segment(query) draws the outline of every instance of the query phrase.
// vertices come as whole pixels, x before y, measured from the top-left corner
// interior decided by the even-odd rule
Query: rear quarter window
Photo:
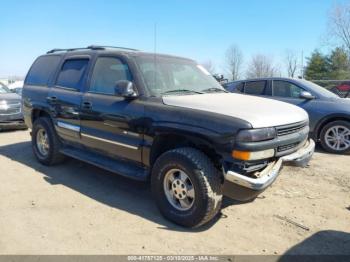
[[[243,90],[244,82],[240,82],[242,83],[229,83],[224,85],[225,89],[231,92],[243,92]]]
[[[237,92],[239,92],[243,93],[244,92],[243,87],[244,89],[244,82],[240,82],[242,83],[237,84],[236,88]]]
[[[47,86],[50,79],[53,75],[54,74],[61,59],[60,56],[54,56],[50,55],[52,56],[43,56],[38,58],[33,64],[29,71],[25,80],[25,84],[28,85],[32,85]]]

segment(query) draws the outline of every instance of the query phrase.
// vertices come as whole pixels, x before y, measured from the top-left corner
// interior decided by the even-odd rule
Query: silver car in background
[[[4,84],[0,83],[0,130],[19,129],[23,129],[27,127],[24,123],[22,111],[21,106],[21,96],[15,93],[11,92],[11,90],[7,88]]]

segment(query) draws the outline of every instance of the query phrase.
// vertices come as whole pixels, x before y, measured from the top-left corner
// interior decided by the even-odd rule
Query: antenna
[[[302,49],[301,56],[301,76],[303,80],[304,78],[304,52]]]
[[[154,54],[156,54],[157,50],[157,24],[155,21],[154,26]]]

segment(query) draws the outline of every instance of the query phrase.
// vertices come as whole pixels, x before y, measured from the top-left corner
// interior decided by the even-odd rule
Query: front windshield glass
[[[226,92],[222,86],[201,66],[196,64],[189,60],[177,58],[161,56],[142,56],[136,57],[136,61],[141,71],[145,83],[151,95],[156,96],[180,94],[198,94],[212,92]]]
[[[330,91],[329,91],[325,88],[318,85],[312,82],[305,80],[302,79],[298,81],[300,81],[305,85],[307,86],[313,91],[317,94],[323,97],[332,98],[339,98],[339,96],[338,96]]]
[[[0,83],[0,93],[10,93],[10,90],[4,85]]]

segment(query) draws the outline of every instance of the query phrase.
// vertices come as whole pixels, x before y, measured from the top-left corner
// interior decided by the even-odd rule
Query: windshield
[[[188,60],[177,58],[158,56],[142,56],[140,57],[136,57],[136,61],[142,73],[143,78],[149,92],[154,96],[181,94],[186,94],[216,92],[226,92],[222,86],[201,66],[194,63]]]
[[[10,90],[4,85],[0,83],[0,93],[10,93]]]
[[[312,82],[302,79],[298,81],[302,82],[305,86],[307,86],[308,87],[317,94],[323,97],[330,98],[339,98],[339,96],[338,96],[330,91],[329,91],[325,88],[318,85]]]

